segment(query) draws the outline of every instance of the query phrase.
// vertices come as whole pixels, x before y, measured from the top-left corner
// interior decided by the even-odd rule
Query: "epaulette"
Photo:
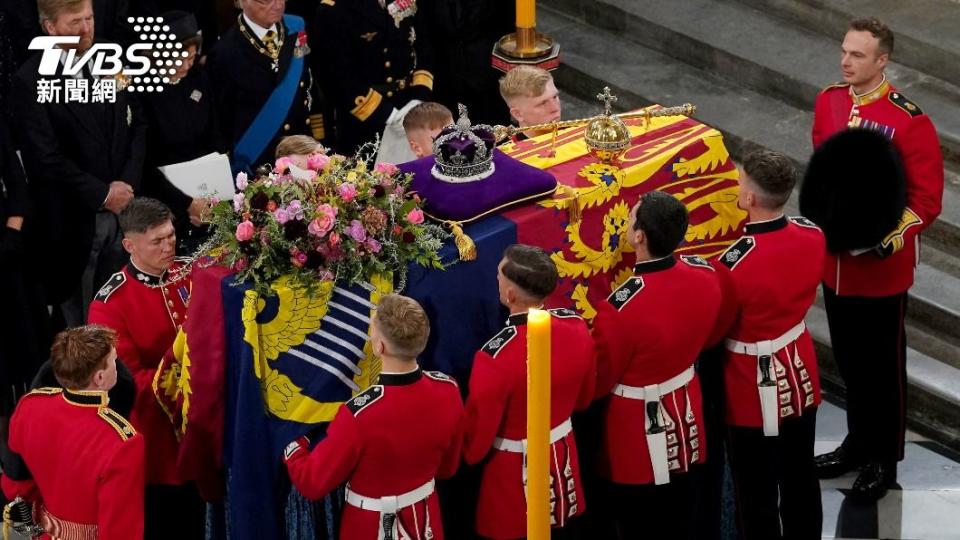
[[[105,303],[112,294],[126,282],[126,275],[122,270],[112,275],[110,279],[104,284],[95,296],[95,300]]]
[[[809,228],[820,230],[820,227],[810,220],[802,216],[790,216],[788,219],[793,223],[799,226]]]
[[[136,431],[132,424],[120,415],[108,407],[102,407],[98,409],[98,415],[114,428],[120,436],[123,441],[129,440],[131,438],[136,435]]]
[[[923,114],[922,110],[914,103],[908,99],[900,92],[891,92],[888,96],[888,98],[892,103],[900,108],[913,117]]]
[[[611,293],[607,300],[619,311],[633,298],[644,288],[644,282],[641,276],[633,276]]]
[[[552,316],[559,318],[581,318],[579,314],[575,311],[571,309],[565,308],[556,308],[548,310]]]
[[[517,329],[513,326],[508,326],[504,328],[484,345],[481,350],[494,358],[504,347],[508,343],[517,335]]]
[[[821,90],[821,93],[824,93],[832,89],[839,88],[844,88],[849,87],[849,83],[841,82],[837,82],[826,87]]]
[[[680,258],[683,262],[691,266],[705,268],[714,271],[714,269],[707,260],[697,255],[681,255]]]
[[[62,388],[56,387],[40,387],[32,390],[24,396],[53,395],[62,393]]]
[[[347,408],[356,416],[366,407],[383,397],[384,393],[384,387],[381,385],[373,385],[357,395],[346,403]]]
[[[458,386],[457,382],[451,377],[446,374],[439,371],[423,371],[424,375],[429,378],[434,380],[449,383]]]
[[[739,240],[728,248],[720,257],[720,262],[732,270],[736,265],[746,257],[756,244],[753,236],[744,236]]]

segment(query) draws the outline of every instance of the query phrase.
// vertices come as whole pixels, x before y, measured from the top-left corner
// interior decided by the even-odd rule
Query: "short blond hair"
[[[281,139],[275,150],[275,158],[279,158],[294,155],[307,155],[312,154],[318,150],[319,142],[315,139],[307,135],[291,135]]]
[[[414,358],[421,354],[426,346],[430,331],[430,324],[425,312],[418,302],[410,298],[396,294],[388,294],[381,299],[377,306],[376,311],[375,323],[383,338],[389,344],[389,352],[399,357]]]
[[[423,102],[413,107],[405,116],[403,120],[403,126],[405,131],[409,131],[415,129],[423,129],[428,130],[439,129],[453,123],[453,116],[450,110],[445,106],[436,102]]]
[[[536,67],[524,65],[521,65],[514,68],[499,80],[499,86],[500,94],[506,102],[518,97],[537,97],[543,94],[548,83],[554,79],[548,71]]]

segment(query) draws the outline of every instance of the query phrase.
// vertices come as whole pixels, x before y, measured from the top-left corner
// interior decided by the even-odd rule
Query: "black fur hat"
[[[906,204],[906,179],[900,155],[890,140],[877,132],[865,129],[849,129],[836,134],[823,143],[814,153],[809,162],[801,188],[799,201],[801,213],[823,229],[829,251],[834,253],[874,247],[897,226]]]

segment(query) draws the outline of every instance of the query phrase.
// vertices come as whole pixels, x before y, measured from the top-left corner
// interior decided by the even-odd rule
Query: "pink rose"
[[[281,225],[287,223],[291,218],[286,208],[280,207],[272,213],[277,222],[281,224]]]
[[[316,217],[308,226],[308,231],[315,236],[321,237],[328,233],[334,226],[337,213],[337,208],[325,203],[320,205],[316,209]]]
[[[374,167],[374,172],[384,174],[388,176],[392,176],[399,171],[398,167],[392,163],[384,162],[380,162]]]
[[[337,189],[340,196],[344,202],[349,202],[353,200],[357,195],[357,190],[355,185],[351,183],[344,183],[339,185]]]
[[[370,252],[375,254],[380,252],[381,248],[381,244],[375,239],[369,236],[364,243],[366,247]]]
[[[307,259],[307,255],[305,253],[299,252],[295,255],[291,256],[291,262],[294,266],[301,267],[306,263]]]
[[[364,242],[367,236],[366,231],[362,224],[359,220],[353,220],[348,227],[344,231],[347,235],[353,239],[358,242]]]
[[[278,173],[282,173],[290,167],[291,161],[289,157],[279,157],[275,162],[274,172]]]
[[[424,219],[424,215],[422,211],[418,208],[414,208],[407,214],[406,218],[409,223],[414,224],[419,224],[423,223]]]
[[[246,172],[239,172],[236,177],[235,182],[236,188],[242,191],[246,189],[248,185],[248,178]]]
[[[248,241],[253,237],[255,230],[254,224],[252,222],[244,220],[237,227],[235,232],[235,236],[237,240],[241,242]]]
[[[331,232],[328,238],[329,244],[333,247],[338,247],[341,243],[340,235],[335,232]]]
[[[325,168],[325,167],[330,160],[330,158],[324,154],[312,154],[308,157],[307,162],[307,168],[314,171],[318,172]]]

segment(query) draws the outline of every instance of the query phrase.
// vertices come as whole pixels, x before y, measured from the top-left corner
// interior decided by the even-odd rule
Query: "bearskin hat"
[[[836,134],[824,142],[814,153],[809,162],[800,192],[799,202],[801,213],[824,230],[828,250],[835,253],[874,247],[891,231],[896,228],[906,205],[906,178],[900,154],[888,138],[874,131],[865,129],[849,129]]]

